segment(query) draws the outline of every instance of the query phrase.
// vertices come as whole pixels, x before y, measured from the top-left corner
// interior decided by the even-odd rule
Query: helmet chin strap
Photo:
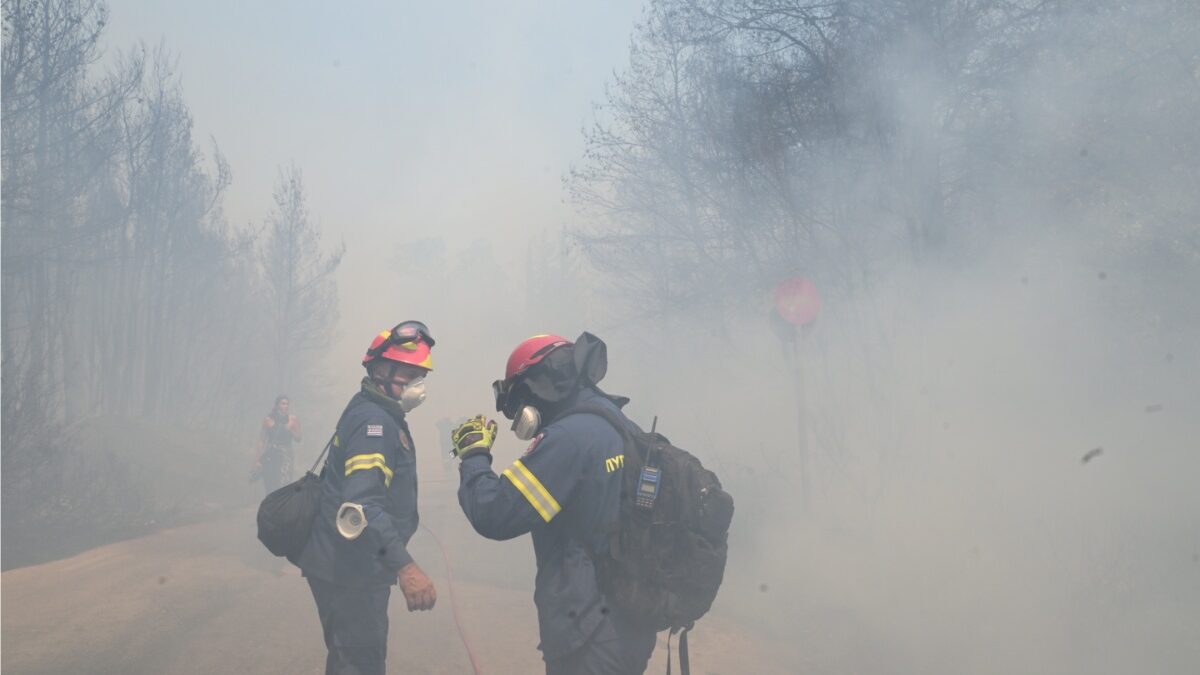
[[[372,382],[374,382],[382,394],[394,400],[398,400],[402,394],[402,389],[400,394],[393,393],[395,385],[394,378],[399,366],[393,362],[389,362],[389,369],[386,378],[377,375],[378,369],[372,369],[369,376]]]

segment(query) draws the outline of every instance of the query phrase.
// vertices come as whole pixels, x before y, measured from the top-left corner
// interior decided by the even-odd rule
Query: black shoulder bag
[[[312,467],[299,479],[269,493],[260,503],[257,514],[257,537],[272,554],[292,560],[301,553],[308,540],[320,506],[322,469],[321,474],[316,473],[317,468],[326,456],[336,437],[336,432],[330,439]]]

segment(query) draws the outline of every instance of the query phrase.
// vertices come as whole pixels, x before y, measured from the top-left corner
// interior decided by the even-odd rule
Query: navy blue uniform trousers
[[[327,648],[326,675],[384,675],[387,647],[388,625],[388,603],[391,589],[387,586],[371,588],[354,588],[327,582],[310,576],[306,577],[316,602]]]
[[[546,675],[640,675],[644,672],[656,642],[656,633],[633,629],[609,612],[582,647],[567,656],[546,661]]]

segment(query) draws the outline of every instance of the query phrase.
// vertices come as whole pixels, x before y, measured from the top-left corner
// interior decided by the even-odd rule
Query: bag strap
[[[574,414],[592,414],[600,417],[610,424],[621,436],[626,448],[626,456],[625,461],[628,466],[630,459],[631,449],[636,468],[639,472],[644,461],[638,452],[637,444],[629,428],[626,420],[619,416],[611,410],[599,405],[585,405],[569,409],[557,417],[556,420]]]
[[[681,675],[690,675],[690,662],[688,648],[688,633],[691,628],[684,628],[680,634],[680,638],[678,642],[678,649]]]
[[[668,635],[668,657],[666,675],[672,675],[672,662],[671,641],[674,635],[675,631],[674,629],[671,629]]]
[[[332,446],[334,441],[337,437],[338,429],[344,419],[345,415],[349,408],[348,405],[341,415],[340,415],[334,431],[329,440],[315,462],[308,472],[309,473],[315,473],[317,466],[321,464],[322,460],[326,458],[327,454]]]
[[[691,626],[682,629],[676,628],[670,629],[668,640],[668,652],[667,675],[672,675],[672,662],[670,644],[671,638],[678,630],[680,636],[678,642],[678,649],[680,669],[681,675],[690,675],[690,660],[689,656],[687,635]]]
[[[603,419],[619,433],[625,447],[625,471],[622,490],[634,489],[636,479],[630,480],[629,476],[640,474],[643,462],[632,434],[625,421],[611,410],[599,405],[583,405],[565,411],[556,416],[555,421],[576,414],[593,414]],[[601,532],[609,539],[609,556],[615,559],[621,559],[619,521],[607,532]],[[588,556],[592,560],[594,565],[602,563],[586,536],[580,536],[579,540]]]
[[[593,414],[602,417],[619,431],[623,437],[629,435],[627,426],[623,424],[623,420],[611,410],[605,407],[594,404],[587,404],[570,408],[555,416],[554,421],[558,421],[568,416],[576,414]]]
[[[315,473],[317,467],[326,456],[332,445],[334,439],[336,438],[337,434],[336,429],[334,433],[325,445],[324,448],[308,472],[309,473]]]

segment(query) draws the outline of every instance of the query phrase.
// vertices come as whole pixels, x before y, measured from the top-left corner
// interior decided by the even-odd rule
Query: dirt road
[[[321,674],[325,652],[311,594],[296,568],[269,555],[254,538],[253,510],[234,511],[210,522],[173,529],[88,551],[69,559],[5,572],[0,578],[2,598],[2,668],[5,675],[88,674]],[[542,673],[532,596],[533,561],[527,536],[504,544],[482,540],[466,526],[448,488],[422,491],[422,520],[441,538],[452,560],[463,625],[485,673]],[[398,593],[393,592],[388,672],[412,674],[470,674],[472,670],[452,615],[449,588],[441,553],[428,532],[418,531],[409,549],[434,580],[440,596],[437,607],[428,613],[408,614]],[[707,617],[692,635],[692,667],[696,675],[794,672],[767,655],[780,653],[716,613]],[[665,673],[667,644],[661,639],[648,673]]]

